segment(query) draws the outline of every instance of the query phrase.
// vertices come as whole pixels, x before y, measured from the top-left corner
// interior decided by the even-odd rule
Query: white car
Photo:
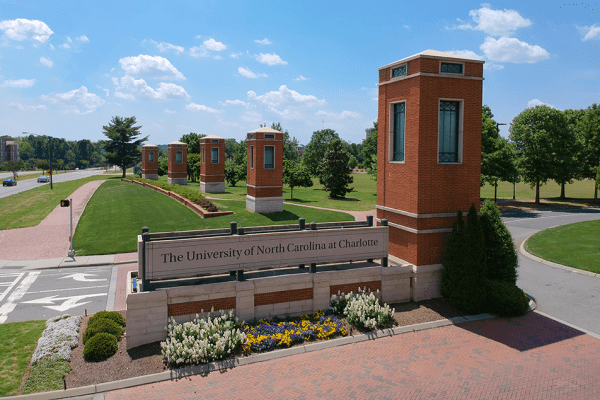
[[[40,183],[45,183],[49,182],[49,177],[44,175],[43,176],[39,176],[37,179],[37,182]]]

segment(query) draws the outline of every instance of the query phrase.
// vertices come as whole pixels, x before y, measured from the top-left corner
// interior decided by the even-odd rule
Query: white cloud
[[[1,66],[0,68],[0,78],[3,78],[3,75],[1,73]]]
[[[261,122],[262,122],[263,118],[261,114],[257,112],[253,111],[247,111],[240,117],[246,122],[252,124],[257,124]]]
[[[214,59],[218,59],[216,60],[222,59],[222,56],[218,55],[214,56]]]
[[[45,43],[54,32],[43,22],[38,20],[31,20],[18,18],[20,19],[1,21],[0,24],[0,30],[4,31],[5,35],[12,40],[21,41],[28,39],[36,40],[41,43]]]
[[[87,36],[83,35],[77,38],[77,40],[78,40],[85,43],[89,42],[89,38],[88,40]]]
[[[159,43],[151,39],[151,43],[155,45],[161,53],[162,52],[167,52],[171,50],[173,50],[177,53],[183,53],[185,49],[183,48],[185,47],[175,45],[170,43],[163,42]]]
[[[248,103],[242,101],[238,99],[234,100],[227,100],[224,102],[218,102],[222,105],[228,106],[231,105],[237,105],[248,106]]]
[[[321,110],[317,112],[316,111],[316,115],[320,117],[325,117],[329,119],[341,120],[352,119],[359,119],[361,118],[361,114],[357,112],[352,111],[348,111],[346,110],[339,113],[330,112],[326,112],[326,111]]]
[[[168,114],[174,114],[177,112],[172,110],[166,109],[165,109],[164,112]]]
[[[163,79],[169,79],[184,80],[186,79],[181,72],[180,72],[165,58],[158,56],[140,55],[136,57],[126,57],[119,60],[122,68],[129,74],[136,74],[149,73],[156,78]]]
[[[200,35],[197,35],[193,38],[198,39],[199,39],[203,36]]]
[[[219,126],[225,129],[229,129],[234,128],[239,129],[243,127],[238,123],[229,121],[226,121],[220,118],[218,118],[217,123]]]
[[[264,40],[255,40],[256,43],[267,45],[271,44],[273,43],[266,38],[262,39]]]
[[[276,55],[275,53],[271,54],[266,54],[260,53],[260,54],[256,56],[257,61],[264,64],[271,65],[269,66],[281,64],[282,65],[287,65],[288,63],[287,62],[282,60],[280,56]]]
[[[258,73],[258,74],[253,72],[248,69],[241,67],[238,68],[238,73],[239,73],[243,76],[249,78],[253,78],[266,77],[269,76],[263,73]]]
[[[2,87],[28,88],[31,87],[36,84],[36,79],[20,79],[16,80],[5,80],[2,85]]]
[[[484,4],[479,10],[470,10],[469,15],[476,25],[469,23],[458,25],[454,29],[464,29],[479,30],[484,32],[489,35],[496,36],[510,36],[519,28],[531,26],[531,20],[522,17],[516,10],[491,10],[488,5]]]
[[[227,46],[220,42],[218,42],[211,38],[203,42],[204,47],[209,50],[216,51],[220,51],[224,50],[228,47]]]
[[[31,105],[27,106],[17,103],[10,103],[7,105],[11,108],[16,109],[23,111],[48,110],[46,105]]]
[[[190,56],[197,58],[205,57],[209,57],[211,55],[210,54],[207,49],[203,46],[197,46],[190,48]]]
[[[600,26],[596,26],[596,24],[595,24],[591,26],[581,26],[583,27],[576,26],[576,27],[581,35],[583,35],[582,41],[586,41],[592,39],[600,39]]]
[[[71,47],[68,43],[64,43],[61,45],[58,46],[65,49],[70,49]]]
[[[409,29],[411,28],[407,25],[403,25],[403,28],[408,29]]]
[[[188,110],[193,111],[202,111],[215,114],[218,113],[223,112],[218,110],[208,107],[204,105],[200,105],[193,103],[188,104],[184,107]]]
[[[229,57],[236,59],[238,59],[242,54],[243,56],[243,52],[235,53],[236,52],[229,54]]]
[[[537,106],[545,105],[551,108],[555,108],[554,106],[547,103],[542,102],[538,99],[534,99],[530,101],[529,101],[527,105],[528,107],[529,108]]]
[[[282,85],[278,91],[272,91],[259,96],[253,91],[249,91],[247,94],[249,100],[252,100],[272,107],[276,107],[286,103],[291,102],[294,104],[299,104],[307,106],[325,105],[326,101],[323,99],[319,100],[314,95],[303,95],[293,90],[288,89],[286,85]]]
[[[470,50],[449,50],[445,52],[463,57],[466,57],[481,60],[485,59],[484,58],[484,57]]]
[[[294,81],[302,81],[310,79],[305,77],[301,75],[299,77],[294,79]]]
[[[87,87],[82,86],[78,89],[72,90],[68,92],[51,95],[42,95],[41,99],[45,101],[49,101],[56,104],[63,104],[66,106],[65,113],[86,114],[94,112],[98,108],[106,103],[101,97],[93,93],[89,93]],[[80,108],[86,109],[85,111],[81,112]]]
[[[72,39],[68,36],[67,37],[67,41],[70,43],[72,43]]]
[[[190,97],[187,93],[184,88],[173,83],[169,83],[161,82],[156,90],[149,86],[144,79],[139,79],[137,80],[130,76],[123,76],[119,82],[115,77],[113,80],[118,91],[114,96],[129,100],[135,100],[135,95],[139,95],[146,98],[153,99],[171,99],[178,98],[189,99]],[[129,93],[123,93],[123,90],[127,90]]]
[[[488,70],[492,71],[505,69],[503,68],[505,67],[501,64],[489,61],[488,61],[483,65],[484,70]]]
[[[49,48],[52,50],[55,50],[55,47],[51,44],[49,44]]]
[[[522,42],[515,38],[502,37],[497,40],[491,37],[486,37],[480,48],[488,59],[492,61],[502,62],[523,63],[534,63],[549,58],[549,54],[546,50],[539,46]]]
[[[44,57],[40,57],[40,63],[45,66],[49,68],[52,68],[53,66],[53,61],[49,58]]]

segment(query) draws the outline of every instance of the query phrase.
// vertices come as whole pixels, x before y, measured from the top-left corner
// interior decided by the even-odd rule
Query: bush
[[[203,200],[205,199],[201,192],[199,191],[197,186],[193,186],[193,187],[185,185],[186,186],[170,184],[164,182],[158,181],[139,178],[132,176],[127,179],[149,184],[163,189],[169,191],[173,192],[195,203],[198,200]]]
[[[83,343],[87,346],[87,342],[96,335],[102,333],[107,333],[113,335],[117,339],[121,337],[123,333],[122,327],[112,320],[104,318],[99,318],[88,324],[83,336]]]
[[[486,311],[486,268],[485,245],[483,233],[475,207],[472,203],[468,213],[466,227],[462,218],[462,212],[459,211],[446,245],[446,250],[443,261],[444,268],[442,272],[442,294],[453,307],[469,314],[477,314]]]
[[[502,220],[499,210],[495,203],[487,199],[481,209],[481,223],[485,240],[485,248],[487,268],[487,278],[491,280],[497,280],[516,284],[517,280],[518,257],[512,237]]]
[[[83,354],[85,359],[89,361],[98,361],[103,360],[115,354],[117,350],[117,338],[109,333],[102,332],[93,336],[84,347]]]
[[[367,293],[366,288],[362,290],[359,288],[358,293],[354,294],[351,292],[346,295],[343,294],[339,296],[335,295],[331,296],[331,305],[330,309],[334,312],[339,312],[343,304],[343,314],[347,317],[347,321],[352,324],[361,328],[374,329],[377,327],[386,327],[391,323],[395,310],[391,309],[387,304],[381,305],[379,299],[371,292]]]
[[[487,283],[488,289],[488,310],[492,313],[501,316],[506,316],[506,317],[523,315],[527,310],[529,303],[528,299],[524,292],[513,283],[502,281],[489,280]]]
[[[126,323],[125,319],[121,313],[117,311],[100,311],[92,316],[89,320],[88,322],[88,326],[96,320],[102,318],[109,319],[113,321],[119,325],[123,327],[127,324]]]

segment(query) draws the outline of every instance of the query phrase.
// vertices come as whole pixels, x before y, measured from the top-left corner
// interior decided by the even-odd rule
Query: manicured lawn
[[[245,201],[214,201],[221,209],[234,211],[236,214],[213,218],[203,219],[191,210],[165,195],[137,185],[116,180],[109,180],[100,186],[89,202],[78,224],[73,243],[78,255],[123,253],[137,251],[137,235],[141,234],[141,227],[148,226],[151,232],[176,231],[221,228],[228,228],[231,221],[236,221],[242,227],[298,223],[298,218],[303,217],[307,222],[352,221],[353,217],[344,213],[325,211],[296,206],[286,205],[283,212],[271,214],[256,214],[245,210]]]
[[[87,178],[54,184],[52,191],[49,184],[0,199],[0,230],[20,228],[36,226],[59,204],[61,199],[65,199],[72,193],[81,186],[86,183],[94,180],[107,179],[107,176],[95,176]]]
[[[565,186],[565,195],[567,199],[593,199],[594,193],[594,186],[595,182],[591,180],[581,180]],[[560,186],[553,181],[550,181],[545,185],[540,186],[540,198],[545,199],[558,199],[560,195]],[[522,182],[517,184],[515,188],[516,196],[516,200],[535,200],[535,186],[533,189],[527,184]],[[498,199],[513,199],[513,184],[506,182],[499,182],[497,193]],[[494,199],[494,187],[486,183],[481,189],[481,198]]]
[[[0,324],[0,397],[7,396],[16,395],[19,387],[22,376],[37,345],[37,342],[45,328],[45,321],[28,321],[26,322]]]
[[[525,247],[528,252],[546,260],[596,273],[600,273],[600,220],[596,220],[565,225],[545,230],[534,235],[527,240]]]

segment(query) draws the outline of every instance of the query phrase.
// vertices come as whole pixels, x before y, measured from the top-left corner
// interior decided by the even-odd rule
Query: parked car
[[[8,178],[3,181],[3,186],[15,186],[17,185],[17,181],[15,179],[11,178]]]
[[[45,183],[49,182],[49,177],[45,175],[41,176],[40,175],[37,179],[37,182],[40,183]]]

